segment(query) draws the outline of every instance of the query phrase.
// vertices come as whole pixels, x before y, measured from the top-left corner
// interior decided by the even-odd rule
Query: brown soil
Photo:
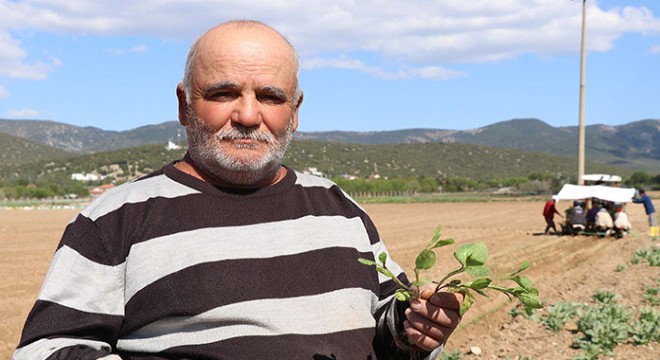
[[[647,304],[643,297],[644,285],[655,286],[660,278],[660,268],[645,264],[631,265],[630,260],[635,251],[659,245],[647,235],[648,227],[642,205],[630,204],[628,208],[634,231],[623,239],[576,236],[548,236],[542,234],[546,224],[540,214],[544,203],[536,201],[509,201],[481,203],[402,204],[364,205],[376,224],[393,257],[410,275],[415,257],[430,239],[436,226],[441,224],[443,237],[454,238],[458,244],[481,241],[488,245],[490,255],[488,263],[495,273],[515,270],[524,259],[532,265],[526,272],[538,288],[545,303],[570,302],[590,303],[592,295],[600,290],[621,294],[621,302],[630,307],[639,307]],[[19,339],[22,325],[36,297],[54,251],[65,226],[78,210],[0,210],[0,272],[4,278],[0,286],[0,360],[9,359]],[[446,346],[448,351],[460,350],[462,359],[570,359],[579,352],[570,346],[579,334],[565,330],[556,334],[543,329],[542,325],[520,316],[514,318],[507,312],[515,306],[503,296],[495,295],[490,298],[479,298],[475,306],[464,316],[461,327],[452,335]],[[651,346],[620,345],[612,359],[660,359],[660,345],[653,342]],[[452,256],[455,245],[437,250],[439,263],[427,276],[436,278],[457,266]],[[469,348],[476,346],[482,350],[480,357],[469,353]],[[558,209],[562,213],[569,203],[559,202]],[[620,265],[625,265],[625,271],[614,271]]]

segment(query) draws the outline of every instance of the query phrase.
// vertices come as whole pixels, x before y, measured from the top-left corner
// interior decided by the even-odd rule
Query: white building
[[[94,181],[101,180],[106,177],[95,174],[75,173],[71,174],[71,180],[84,181]]]

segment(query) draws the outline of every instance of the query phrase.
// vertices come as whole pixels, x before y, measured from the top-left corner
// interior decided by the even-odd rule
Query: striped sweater
[[[287,176],[275,186],[254,190],[221,189],[181,172],[170,164],[153,174],[109,191],[94,201],[68,224],[34,306],[29,315],[14,359],[353,359],[406,358],[406,354],[393,347],[392,334],[401,331],[403,306],[393,299],[395,284],[367,266],[358,263],[358,257],[373,258],[386,250],[374,225],[365,212],[331,181],[287,170]],[[398,265],[390,262],[389,266],[405,282],[405,275]]]

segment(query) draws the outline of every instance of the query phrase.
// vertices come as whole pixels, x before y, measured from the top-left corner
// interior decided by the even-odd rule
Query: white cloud
[[[11,118],[29,119],[33,119],[37,118],[40,114],[40,112],[36,110],[27,108],[22,108],[24,109],[11,109],[5,112],[5,116]]]
[[[0,70],[0,76],[45,77],[52,67],[30,60],[14,34],[20,31],[41,31],[80,35],[133,36],[190,41],[201,32],[218,22],[233,18],[255,18],[271,24],[289,37],[309,64],[326,57],[325,66],[350,66],[337,58],[362,58],[362,54],[369,54],[372,60],[351,67],[383,77],[428,76],[434,78],[462,76],[444,68],[450,64],[473,62],[493,62],[528,54],[550,55],[579,53],[580,44],[581,1],[555,0],[455,0],[406,2],[390,0],[367,0],[361,1],[339,0],[276,0],[267,2],[252,0],[238,2],[226,0],[187,2],[167,0],[117,1],[53,0],[31,0],[18,1],[0,0],[0,69],[8,69],[10,65],[24,70],[9,76],[6,70]],[[605,8],[597,1],[588,1],[588,51],[607,51],[613,48],[616,40],[627,33],[660,36],[660,19],[644,6],[632,6]],[[129,49],[112,49],[115,54],[148,51],[145,45]],[[386,68],[398,68],[393,71],[380,70]]]
[[[660,45],[656,45],[652,47],[650,51],[653,54],[660,54]]]
[[[0,29],[0,77],[4,77],[28,79],[41,80],[47,78],[48,74],[52,71],[54,67],[60,64],[60,60],[54,57],[50,57],[50,65],[41,61],[34,61],[30,63],[26,62],[27,52],[21,46],[20,42],[11,37],[9,33]]]
[[[9,92],[6,88],[5,86],[0,84],[0,99],[6,98],[9,97],[10,93]]]
[[[115,55],[125,55],[131,53],[143,53],[148,51],[148,46],[143,44],[142,45],[138,45],[127,49],[108,49],[108,52]]]
[[[376,77],[388,80],[416,78],[420,78],[436,80],[447,80],[453,78],[468,76],[466,72],[452,70],[441,67],[433,66],[413,68],[394,72],[384,70],[377,67],[366,65],[362,60],[345,58],[330,59],[322,58],[314,58],[302,61],[302,67],[305,69],[314,69],[327,67],[356,70],[370,74]]]

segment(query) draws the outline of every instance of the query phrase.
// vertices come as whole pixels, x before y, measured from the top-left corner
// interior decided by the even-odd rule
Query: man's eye
[[[259,101],[264,103],[276,105],[278,104],[282,104],[286,102],[286,97],[281,96],[276,94],[261,94],[257,96]]]
[[[215,92],[217,93],[213,93],[208,97],[210,100],[221,101],[226,101],[231,100],[236,98],[238,96],[234,93],[230,92]]]

